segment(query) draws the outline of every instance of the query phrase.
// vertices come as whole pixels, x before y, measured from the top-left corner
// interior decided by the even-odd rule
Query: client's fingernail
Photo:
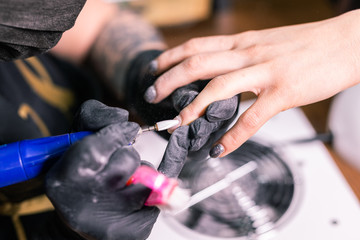
[[[158,62],[156,60],[152,60],[149,65],[149,73],[153,75],[156,75],[158,68]]]
[[[224,151],[225,150],[223,145],[221,144],[217,144],[210,150],[209,154],[211,158],[216,158],[220,156]]]
[[[147,103],[152,103],[155,99],[157,94],[154,85],[151,86],[145,91],[144,96],[145,101],[149,102]]]
[[[177,116],[173,119],[178,121],[178,124],[177,125],[173,127],[168,129],[167,131],[170,133],[171,133],[176,129],[181,126],[182,120],[180,116],[179,115]]]

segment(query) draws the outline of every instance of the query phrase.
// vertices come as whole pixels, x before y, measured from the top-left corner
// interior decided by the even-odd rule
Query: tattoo
[[[151,25],[134,13],[129,10],[119,10],[118,14],[106,25],[95,42],[91,50],[90,57],[90,61],[95,69],[104,79],[111,89],[115,90],[116,98],[123,99],[124,95],[125,76],[127,68],[135,56],[142,51],[153,49],[164,49],[165,45],[159,32]]]

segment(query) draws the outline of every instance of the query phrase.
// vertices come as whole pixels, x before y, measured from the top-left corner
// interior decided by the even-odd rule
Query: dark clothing
[[[88,99],[100,98],[98,87],[93,79],[87,74],[75,68],[71,65],[48,54],[27,59],[4,63],[0,63],[0,140],[1,144],[27,139],[63,134],[71,131],[72,118],[82,102]],[[43,192],[43,186],[41,177],[7,187],[0,188],[0,239],[17,239],[20,230],[30,239],[35,239],[36,231],[44,228],[39,226],[46,222],[51,213],[41,212],[52,208],[45,196],[40,197]],[[29,212],[21,210],[20,206],[26,205],[26,209],[36,209]]]
[[[87,99],[96,97],[94,91],[94,81],[88,76],[76,69],[72,65],[48,55],[42,55],[37,57],[0,64],[0,106],[2,110],[0,112],[0,144],[8,143],[25,139],[62,134],[70,131],[70,125],[72,121],[72,117],[81,103]]]
[[[59,40],[63,32],[69,29],[73,26],[78,15],[85,4],[86,0],[10,0],[0,2],[0,61],[9,61],[15,59],[29,57],[46,51],[53,47]]]

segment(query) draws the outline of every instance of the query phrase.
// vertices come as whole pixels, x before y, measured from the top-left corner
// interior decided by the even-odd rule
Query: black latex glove
[[[215,102],[209,105],[204,116],[200,117],[190,124],[189,136],[190,140],[189,151],[198,151],[205,146],[209,147],[226,131],[230,124],[236,116],[240,96],[237,95],[229,99]],[[176,90],[171,96],[172,101],[176,110],[180,112],[184,108],[193,101],[193,100],[205,86],[206,82],[204,81],[197,81],[199,82],[192,83]]]
[[[160,211],[155,207],[147,207],[143,205],[151,190],[139,185],[125,186],[126,182],[141,163],[139,155],[129,143],[135,138],[139,129],[138,125],[127,121],[128,115],[127,111],[117,108],[108,107],[99,102],[93,100],[85,103],[76,118],[75,130],[93,130],[102,129],[95,133],[74,144],[47,174],[46,185],[47,194],[61,218],[76,234],[70,238],[75,238],[80,235],[87,239],[119,239],[126,240],[147,238]]]
[[[158,169],[158,171],[163,173],[168,177],[173,178],[177,178],[184,165],[186,158],[188,154],[188,150],[190,145],[189,130],[189,126],[181,126],[175,130],[172,134],[170,138],[163,157]]]
[[[144,99],[144,94],[147,88],[153,84],[157,77],[149,73],[148,64],[162,52],[154,50],[140,53],[132,63],[127,73],[127,104],[133,112],[139,116],[144,120],[146,124],[153,124],[158,121],[168,119],[172,119],[196,97],[200,91],[204,88],[208,81],[199,81],[180,88],[176,90],[167,98],[157,104],[153,104],[147,103]],[[190,143],[188,151],[198,151],[203,147],[202,151],[209,151],[212,145],[226,130],[236,115],[240,96],[237,95],[229,99],[212,103],[207,109],[206,114],[191,123],[188,135]]]
[[[129,68],[126,73],[126,101],[127,109],[133,114],[139,117],[146,124],[151,125],[159,121],[167,119],[173,119],[178,113],[175,109],[170,98],[165,99],[165,100],[158,104],[151,104],[145,101],[143,96],[147,88],[153,84],[157,77],[149,73],[148,69],[149,63],[159,55],[160,55],[162,51],[154,50],[149,51],[141,52],[131,63]]]

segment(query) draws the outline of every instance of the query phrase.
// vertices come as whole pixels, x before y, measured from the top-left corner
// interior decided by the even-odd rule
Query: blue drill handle
[[[72,144],[88,135],[93,133],[89,131],[83,131],[81,132],[72,133],[61,135],[29,140],[25,140],[3,145],[0,146],[0,187],[2,187],[28,180],[40,175],[42,173],[52,165],[54,160],[58,159]]]

